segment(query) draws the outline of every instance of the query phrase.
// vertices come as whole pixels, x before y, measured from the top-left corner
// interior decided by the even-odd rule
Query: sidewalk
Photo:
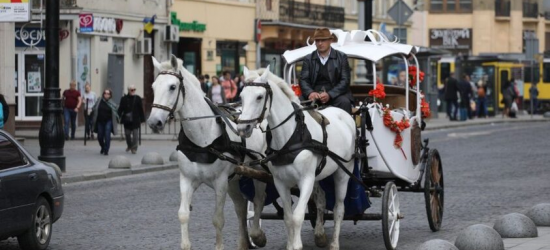
[[[109,152],[109,156],[99,155],[100,148],[96,140],[87,140],[84,146],[84,126],[78,127],[76,133],[76,140],[70,140],[65,142],[64,153],[66,160],[66,170],[62,178],[65,183],[107,178],[126,175],[177,168],[177,164],[168,160],[171,153],[175,150],[177,143],[177,134],[180,126],[173,123],[166,127],[164,134],[153,134],[151,130],[142,125],[142,134],[141,138],[142,142],[136,154],[125,152],[126,145],[121,133],[124,130],[119,126],[119,134],[112,138],[111,148]],[[540,115],[534,116],[532,119],[530,115],[522,115],[515,119],[498,117],[484,118],[469,120],[463,122],[459,121],[450,121],[446,118],[444,113],[439,113],[437,118],[433,118],[426,121],[427,125],[425,130],[435,130],[449,128],[471,126],[486,124],[520,122],[550,122],[550,119],[544,118]],[[24,146],[33,156],[37,157],[40,153],[40,148],[38,140],[38,130],[17,130],[16,137],[25,139]],[[114,157],[121,155],[126,157],[132,162],[132,168],[129,170],[116,170],[108,168],[109,161]],[[146,165],[141,165],[141,161],[143,157],[148,152],[157,152],[165,159],[165,165],[156,166]]]

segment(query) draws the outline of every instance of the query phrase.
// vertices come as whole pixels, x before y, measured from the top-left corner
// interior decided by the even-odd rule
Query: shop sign
[[[22,29],[17,27],[15,29],[15,46],[18,47],[45,47],[46,43],[45,42],[45,30],[42,30],[38,28],[26,28]]]
[[[82,33],[89,32],[93,32],[94,30],[94,21],[93,14],[89,13],[81,13],[80,15],[79,13],[80,27],[80,32]]]
[[[30,19],[30,5],[29,0],[0,0],[0,22],[28,22]]]
[[[194,20],[194,21],[190,23],[182,22],[177,18],[177,13],[175,12],[171,12],[171,22],[173,25],[177,25],[179,27],[180,31],[189,31],[202,32],[206,31],[206,24],[200,23],[198,21]]]
[[[438,49],[459,50],[467,50],[471,49],[472,45],[472,29],[430,29],[430,47]]]
[[[97,32],[111,33],[115,33],[115,32],[119,33],[122,28],[122,20],[118,19],[102,17],[95,17],[93,23],[93,29]]]

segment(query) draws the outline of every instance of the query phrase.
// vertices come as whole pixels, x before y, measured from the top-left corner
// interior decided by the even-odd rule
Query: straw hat
[[[330,30],[327,28],[317,28],[314,33],[313,38],[313,40],[317,40],[332,39],[332,42],[337,42],[338,39],[337,38],[334,34],[331,34]]]

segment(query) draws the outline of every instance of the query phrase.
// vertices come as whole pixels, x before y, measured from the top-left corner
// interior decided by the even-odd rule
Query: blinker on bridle
[[[271,88],[269,84],[267,83],[248,82],[244,83],[243,88],[249,86],[262,87],[266,89],[266,98],[265,96],[262,112],[258,118],[246,120],[243,120],[239,118],[236,122],[240,124],[247,123],[251,123],[257,121],[258,124],[262,123],[263,120],[267,109],[267,100],[270,99],[270,106],[269,106],[271,109],[273,98],[273,93]]]
[[[182,98],[185,98],[185,89],[183,85],[183,79],[184,79],[180,72],[177,73],[168,71],[162,71],[156,76],[163,75],[170,75],[175,77],[179,79],[178,93],[177,96],[176,100],[172,108],[162,105],[153,103],[151,108],[158,108],[169,112],[168,118],[170,119],[174,119],[174,113],[178,103],[179,99],[180,93],[182,94]]]

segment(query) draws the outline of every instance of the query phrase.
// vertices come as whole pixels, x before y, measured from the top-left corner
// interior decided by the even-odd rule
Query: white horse
[[[339,236],[341,223],[344,215],[344,201],[347,191],[349,177],[337,164],[333,159],[327,157],[326,165],[320,174],[316,176],[316,169],[322,160],[322,156],[309,150],[303,150],[288,164],[278,166],[270,165],[270,170],[273,175],[275,185],[280,195],[284,205],[284,218],[288,236],[287,249],[292,250],[298,250],[303,248],[300,234],[308,201],[313,191],[315,182],[334,174],[335,194],[334,220],[335,224],[334,233],[330,249],[339,249]],[[267,70],[249,71],[245,66],[244,70],[245,80],[245,87],[240,95],[242,100],[242,112],[239,118],[238,129],[241,136],[248,137],[252,135],[256,124],[262,120],[264,116],[271,128],[279,127],[272,131],[272,140],[269,146],[276,151],[285,146],[297,128],[298,122],[293,118],[282,124],[287,117],[291,116],[294,109],[292,103],[299,104],[299,100],[285,81]],[[355,148],[354,144],[356,136],[355,123],[351,116],[339,108],[330,107],[320,111],[330,122],[326,127],[328,149],[347,161],[353,157]],[[324,212],[324,197],[316,197],[318,215],[315,230],[315,240],[317,244],[326,240],[322,220],[322,216]],[[313,140],[323,142],[323,133],[321,125],[314,120],[308,113],[304,112],[306,125]],[[300,197],[293,212],[290,189],[296,185],[300,190]],[[342,162],[345,168],[351,172],[353,171],[353,161]]]
[[[216,250],[223,249],[222,229],[224,225],[224,217],[223,210],[226,196],[228,192],[234,203],[239,222],[239,232],[238,249],[248,249],[247,208],[247,201],[241,193],[238,184],[238,177],[232,178],[228,185],[228,177],[233,174],[236,165],[227,161],[216,159],[212,164],[192,162],[182,151],[178,151],[178,160],[180,172],[180,182],[181,202],[178,214],[181,225],[181,248],[185,250],[191,249],[188,224],[192,197],[195,190],[203,183],[214,189],[216,194],[216,201],[215,212],[212,221],[216,229]],[[153,64],[160,72],[152,86],[154,93],[154,105],[147,123],[152,130],[157,132],[163,129],[170,113],[175,112],[179,118],[190,117],[213,116],[214,114],[207,102],[201,89],[199,80],[184,68],[181,60],[172,55],[170,61],[159,63],[153,56]],[[225,132],[229,135],[230,141],[241,142],[241,138],[230,130],[224,131],[214,118],[195,120],[182,120],[181,124],[185,135],[189,141],[199,147],[204,148],[210,145]],[[265,194],[265,184],[255,181],[255,215],[253,224],[251,228],[250,236],[255,245],[263,247],[266,242],[265,235],[259,226],[259,216],[264,206]],[[259,152],[264,152],[266,147],[265,136],[259,131],[254,131],[246,143],[247,148]],[[225,126],[234,126],[236,124],[232,123]],[[232,157],[236,157],[227,153],[223,154]]]

